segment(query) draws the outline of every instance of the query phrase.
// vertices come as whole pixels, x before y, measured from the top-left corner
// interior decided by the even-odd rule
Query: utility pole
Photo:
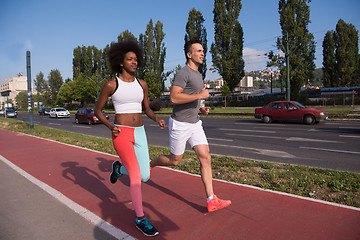
[[[33,115],[32,101],[31,84],[31,73],[30,56],[30,51],[27,51],[26,54],[26,61],[27,75],[27,79],[28,97],[28,105],[29,117],[30,127],[31,129],[34,128]]]
[[[286,32],[286,100],[289,101],[290,101],[290,78],[289,61],[289,45],[288,32]]]

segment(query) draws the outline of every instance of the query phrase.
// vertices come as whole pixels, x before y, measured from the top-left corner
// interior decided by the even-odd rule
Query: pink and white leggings
[[[131,127],[120,125],[115,125],[121,128],[118,136],[116,137],[113,136],[113,145],[116,151],[120,158],[120,162],[124,165],[120,168],[120,173],[129,175],[130,181],[130,194],[133,204],[136,215],[138,217],[144,216],[142,202],[141,182],[145,182],[149,180],[150,174],[149,154],[147,140],[145,131],[144,126],[136,127]]]

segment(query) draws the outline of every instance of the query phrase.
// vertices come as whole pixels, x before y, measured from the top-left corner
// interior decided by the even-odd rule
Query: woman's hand
[[[159,118],[157,122],[158,124],[161,128],[162,129],[166,128],[165,127],[165,121],[160,119]]]
[[[114,126],[111,128],[112,134],[115,138],[116,137],[119,135],[120,129],[118,126]]]

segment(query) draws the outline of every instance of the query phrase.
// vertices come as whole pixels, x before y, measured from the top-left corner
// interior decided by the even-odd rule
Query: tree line
[[[313,78],[315,54],[315,42],[313,34],[309,32],[308,27],[310,20],[310,9],[309,4],[311,0],[298,1],[292,0],[279,0],[278,10],[282,35],[277,40],[276,45],[279,51],[285,53],[285,56],[272,52],[268,53],[268,66],[275,67],[280,70],[283,82],[289,68],[291,98],[295,100],[299,97],[301,87]],[[106,56],[111,43],[100,49],[93,46],[78,46],[73,51],[73,79],[68,79],[64,82],[58,70],[51,70],[47,82],[41,72],[36,76],[35,85],[37,91],[46,105],[61,105],[75,101],[80,102],[81,105],[94,103],[103,84],[112,77]],[[212,58],[212,71],[217,71],[225,81],[222,90],[223,94],[227,95],[235,89],[244,75],[243,45],[244,41],[244,35],[242,27],[238,20],[239,15],[242,8],[241,0],[214,0],[213,16],[214,28],[214,41],[210,46],[210,51]],[[340,19],[335,31],[329,31],[325,36],[323,44],[323,54],[324,86],[348,86],[359,85],[360,63],[358,49],[358,32],[352,24],[348,24]],[[138,68],[136,76],[147,81],[149,88],[149,98],[158,99],[165,89],[165,81],[173,74],[180,69],[180,65],[170,71],[165,71],[164,64],[166,59],[165,34],[163,30],[163,24],[158,20],[155,24],[151,18],[143,34],[136,37],[128,30],[119,34],[117,41],[130,38],[138,41],[144,52],[144,65]],[[205,80],[207,68],[207,54],[208,48],[207,31],[204,25],[205,20],[201,12],[193,8],[188,12],[188,20],[185,26],[184,42],[195,37],[202,42],[204,49],[204,62],[199,69]],[[286,57],[288,57],[289,65],[286,69]]]

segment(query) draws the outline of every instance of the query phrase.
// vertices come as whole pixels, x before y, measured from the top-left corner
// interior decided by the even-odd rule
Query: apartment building
[[[27,77],[22,75],[23,74],[19,74],[15,77],[5,80],[3,84],[0,84],[0,95],[1,93],[0,102],[2,106],[7,100],[11,100],[15,105],[15,98],[19,93],[23,91],[27,91]],[[32,90],[33,88],[33,83],[32,85]]]

